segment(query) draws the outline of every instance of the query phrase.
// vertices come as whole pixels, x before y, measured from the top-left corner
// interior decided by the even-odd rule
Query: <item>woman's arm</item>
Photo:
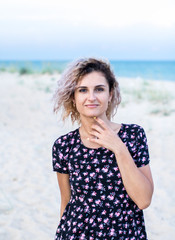
[[[131,198],[137,205],[141,210],[149,206],[151,202],[154,187],[153,185],[153,181],[149,164],[145,166],[138,168],[135,163],[129,151],[118,135],[110,128],[107,125],[103,120],[97,118],[96,121],[101,126],[95,125],[97,126],[92,126],[92,130],[91,134],[97,137],[97,139],[89,139],[93,142],[97,143],[102,146],[109,149],[115,154],[117,162],[125,188],[128,194]]]
[[[114,151],[120,171],[122,177],[123,183],[128,194],[131,198],[137,205],[140,209],[144,209],[148,207],[150,205],[154,188],[152,176],[149,164],[145,166],[138,168],[134,162],[127,148],[123,142],[121,140],[120,147],[120,152]],[[120,141],[119,138],[118,141]]]
[[[60,216],[60,220],[62,216],[66,206],[68,203],[70,199],[71,195],[71,191],[69,179],[69,174],[65,174],[57,172],[57,177],[60,190],[61,195],[61,199]]]

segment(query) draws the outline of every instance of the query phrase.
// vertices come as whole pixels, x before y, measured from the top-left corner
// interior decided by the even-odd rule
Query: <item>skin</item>
[[[74,98],[74,102],[76,105],[77,110],[80,114],[81,124],[79,131],[80,131],[80,136],[82,141],[85,146],[91,148],[95,148],[104,147],[114,152],[116,159],[122,178],[125,188],[128,194],[131,198],[137,205],[141,209],[145,209],[150,205],[152,197],[153,191],[153,181],[149,164],[145,166],[138,168],[135,164],[127,148],[117,134],[120,129],[121,124],[116,123],[112,122],[107,118],[106,113],[107,109],[112,97],[112,92],[109,92],[109,86],[107,81],[103,74],[99,72],[93,72],[84,76],[78,83],[75,90]],[[71,194],[69,180],[69,174],[63,174],[57,173],[57,176],[60,188],[61,194],[61,217],[66,206],[70,199]]]

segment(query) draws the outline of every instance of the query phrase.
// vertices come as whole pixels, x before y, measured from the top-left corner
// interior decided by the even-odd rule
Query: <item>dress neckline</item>
[[[90,150],[98,150],[107,149],[103,147],[95,148],[91,148],[84,145],[81,139],[80,133],[79,129],[81,128],[79,126],[77,129],[78,137],[80,141],[80,145],[84,148]],[[119,130],[117,134],[120,135],[120,133],[123,129],[124,125],[122,122]]]

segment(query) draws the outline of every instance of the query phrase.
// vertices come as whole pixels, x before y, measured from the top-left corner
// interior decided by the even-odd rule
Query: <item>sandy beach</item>
[[[59,74],[36,74],[20,75],[16,73],[1,72],[0,75],[0,138],[1,142],[0,147],[0,240],[49,240],[54,239],[55,232],[59,221],[60,195],[56,175],[52,170],[52,161],[51,150],[54,140],[60,136],[77,127],[77,125],[72,126],[71,122],[67,121],[65,124],[59,120],[59,115],[55,116],[52,111],[53,107],[52,97]],[[174,173],[175,169],[175,129],[174,125],[175,121],[175,83],[166,81],[153,81],[140,79],[118,78],[122,94],[122,102],[114,119],[117,123],[135,123],[142,126],[145,130],[148,141],[150,156],[150,161],[155,187],[154,194],[151,205],[148,209],[144,210],[147,231],[149,240],[170,240],[174,239],[175,233],[175,193],[174,189],[175,177]]]

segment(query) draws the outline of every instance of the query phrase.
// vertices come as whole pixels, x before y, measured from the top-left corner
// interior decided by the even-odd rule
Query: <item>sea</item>
[[[153,80],[158,80],[175,81],[175,61],[128,61],[110,60],[111,66],[116,76],[118,77],[139,78]],[[55,71],[62,73],[66,67],[72,60],[46,61],[4,61],[0,60],[0,71],[8,71],[13,72],[18,71],[22,74],[32,73],[34,72],[43,73],[47,72],[51,73]]]

